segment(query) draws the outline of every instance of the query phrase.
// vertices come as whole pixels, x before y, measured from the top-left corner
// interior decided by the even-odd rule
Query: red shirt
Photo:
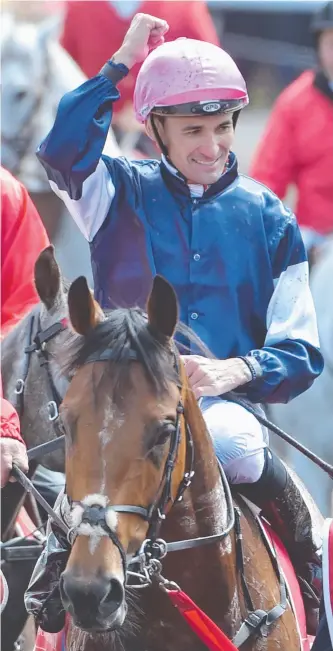
[[[18,415],[15,409],[11,404],[11,403],[2,397],[2,388],[1,377],[0,379],[0,437],[15,439],[25,444],[21,436],[20,431],[20,424]]]
[[[1,324],[2,335],[6,334],[39,300],[34,283],[34,264],[40,252],[49,245],[49,240],[41,219],[25,187],[19,182],[4,168],[0,166],[1,202]]]
[[[39,300],[34,284],[34,265],[37,258],[42,249],[49,245],[48,237],[38,213],[24,186],[15,179],[10,173],[0,166],[1,202],[1,323],[2,335],[7,333]],[[15,439],[24,442],[20,434],[20,424],[18,415],[15,409],[7,400],[2,397],[2,385],[0,377],[0,407],[1,411],[0,426],[0,436]]]
[[[312,228],[323,235],[333,231],[333,99],[314,85],[314,71],[306,71],[282,92],[273,109],[253,161],[249,174],[273,190],[282,200],[285,196],[288,186],[292,184],[296,186],[298,194],[295,212],[300,225]]]
[[[66,12],[61,43],[89,78],[96,75],[105,63],[120,47],[133,17],[123,19],[112,5],[106,1],[98,0],[91,1],[69,0],[66,4]],[[137,11],[149,14],[167,21],[170,27],[165,40],[173,40],[180,37],[186,37],[210,42],[219,45],[219,40],[211,17],[205,2],[201,0],[177,1],[171,0],[147,1],[142,2]],[[132,103],[135,83],[140,66],[138,63],[119,84],[121,99],[115,103],[114,108],[115,113],[120,111],[127,102]]]

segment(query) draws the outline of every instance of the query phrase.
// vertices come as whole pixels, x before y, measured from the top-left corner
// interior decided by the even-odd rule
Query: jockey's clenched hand
[[[24,444],[14,439],[1,437],[0,441],[1,487],[5,486],[9,479],[13,464],[15,464],[24,472],[28,472],[29,466],[26,448]]]
[[[224,394],[235,389],[240,386],[245,384],[252,379],[251,371],[243,360],[238,358],[233,358],[225,360],[209,359],[196,355],[186,355],[182,357],[190,384],[197,399],[203,396],[216,396]]]
[[[129,69],[146,58],[149,52],[164,43],[164,34],[169,30],[169,26],[166,21],[147,14],[137,13],[134,17],[121,45],[120,49],[113,55],[112,60],[116,63],[124,63]]]

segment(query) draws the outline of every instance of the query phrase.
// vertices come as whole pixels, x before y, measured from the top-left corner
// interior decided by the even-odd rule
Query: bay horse
[[[63,350],[66,372],[72,378],[60,409],[62,426],[66,436],[66,495],[60,511],[71,528],[71,545],[68,561],[60,580],[60,592],[64,608],[71,615],[65,647],[71,651],[95,651],[105,648],[114,651],[203,651],[206,647],[188,626],[159,587],[162,582],[158,567],[169,581],[175,581],[232,640],[248,613],[248,605],[239,567],[239,538],[242,534],[247,589],[255,608],[269,610],[280,602],[279,581],[251,510],[241,498],[237,498],[240,530],[230,525],[231,510],[227,485],[223,482],[211,439],[194,396],[188,384],[184,368],[174,342],[178,318],[178,307],[174,290],[163,278],[156,276],[148,302],[148,318],[140,309],[118,309],[106,314],[94,299],[83,276],[71,285],[68,296],[69,318],[77,337]],[[300,642],[292,609],[286,604],[284,614],[261,635],[251,636],[242,646],[243,651],[299,651]],[[163,544],[159,539],[170,542],[183,541],[180,549],[163,557]],[[142,558],[154,558],[157,549],[162,566],[142,563]],[[128,570],[138,558],[141,570],[132,575]],[[146,576],[148,588],[137,590],[134,585],[142,585],[142,576]],[[214,537],[208,546],[202,542],[210,536]]]

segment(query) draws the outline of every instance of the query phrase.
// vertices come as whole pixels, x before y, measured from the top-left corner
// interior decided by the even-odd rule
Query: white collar
[[[198,197],[202,197],[204,193],[208,186],[203,185],[199,184],[188,184],[189,189],[190,191],[191,197],[197,198]],[[170,173],[179,178],[185,183],[184,177],[180,173],[165,156],[163,153],[161,156],[163,162],[165,166],[169,171]]]

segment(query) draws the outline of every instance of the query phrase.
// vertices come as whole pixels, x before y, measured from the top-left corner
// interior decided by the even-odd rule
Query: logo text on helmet
[[[145,105],[141,107],[140,114],[144,119],[149,113],[151,108],[149,104],[145,104]]]
[[[219,110],[220,110],[220,104],[216,102],[212,102],[210,103],[204,104],[202,107],[203,111],[210,113],[211,112],[215,112]]]

